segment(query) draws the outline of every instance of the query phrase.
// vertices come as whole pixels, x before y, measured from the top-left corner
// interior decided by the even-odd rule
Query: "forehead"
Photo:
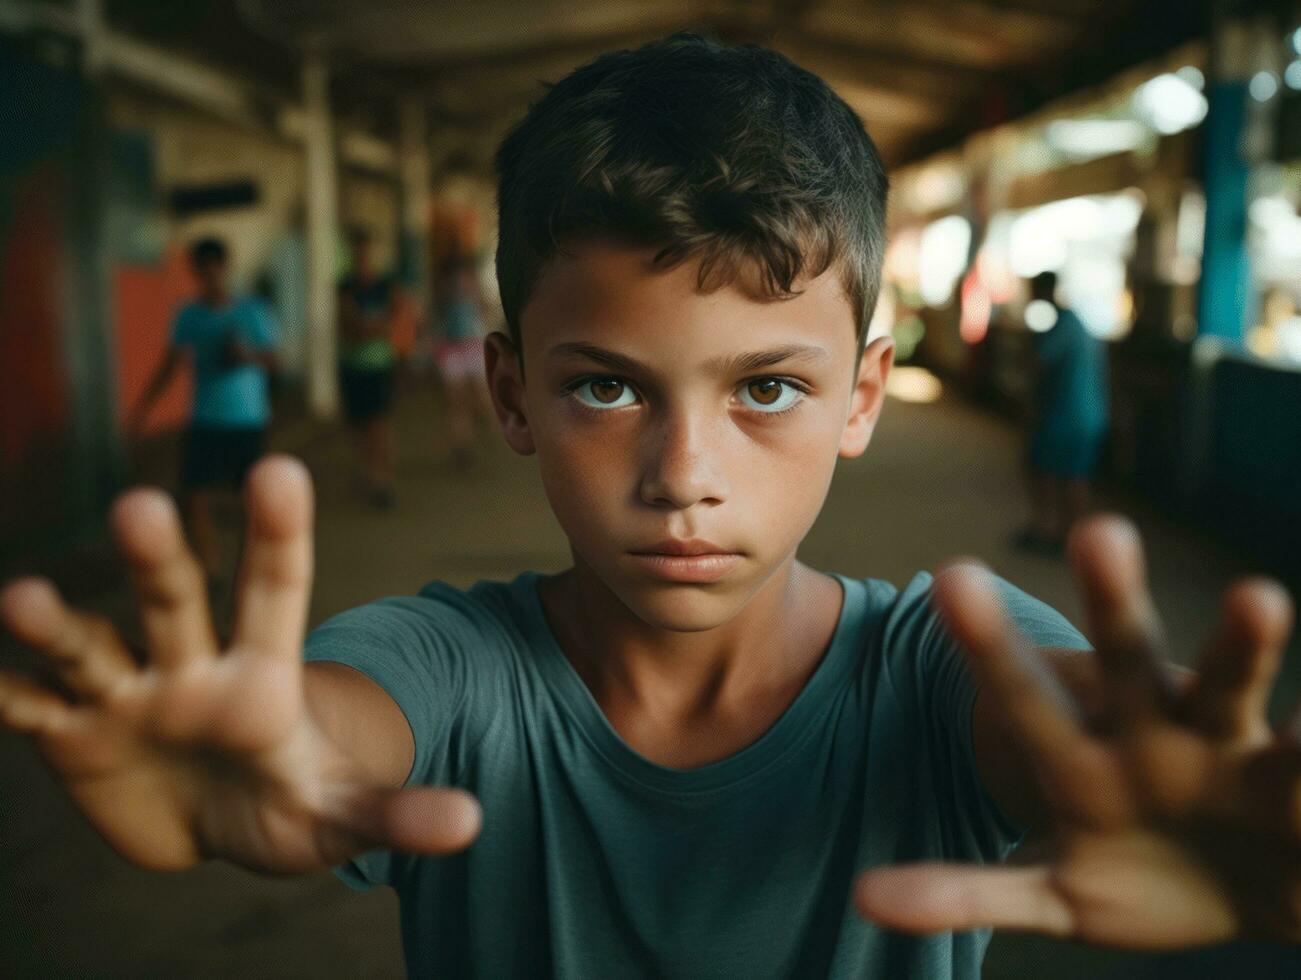
[[[815,342],[851,358],[856,344],[856,318],[836,267],[796,285],[797,295],[788,298],[765,295],[757,268],[743,267],[732,281],[705,289],[699,288],[699,260],[693,258],[667,269],[654,266],[655,249],[600,243],[585,243],[555,257],[542,271],[521,314],[521,338],[526,360],[545,354],[554,344],[577,340],[606,345],[623,343],[688,359],[697,350],[703,358],[723,350],[766,343]]]

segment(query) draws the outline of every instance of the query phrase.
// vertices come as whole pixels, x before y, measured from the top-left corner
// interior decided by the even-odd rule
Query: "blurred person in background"
[[[478,267],[472,254],[458,248],[451,252],[443,263],[439,277],[439,336],[436,343],[435,355],[446,398],[447,430],[452,462],[460,469],[472,464],[479,428],[491,428],[494,421],[486,382],[483,338],[485,334],[486,305],[478,277]]]
[[[182,506],[199,560],[213,589],[220,579],[221,547],[212,509],[215,494],[238,489],[255,461],[265,452],[270,421],[269,374],[277,368],[278,329],[267,305],[254,296],[238,297],[231,292],[228,249],[218,238],[204,238],[191,245],[190,256],[199,294],[177,312],[167,352],[128,421],[128,435],[138,438],[157,399],[165,391],[179,367],[188,360],[193,365],[195,384],[191,417],[184,440],[181,471]]]
[[[374,267],[371,234],[358,228],[350,234],[350,273],[339,285],[340,365],[339,377],[346,418],[356,435],[360,467],[356,481],[358,491],[370,504],[385,510],[395,503],[394,448],[392,409],[399,356],[393,340],[399,304],[398,290],[391,279],[380,275]]]
[[[1093,483],[1108,425],[1108,388],[1105,344],[1085,327],[1078,314],[1057,302],[1058,276],[1052,272],[1042,272],[1031,281],[1031,301],[1026,310],[1027,323],[1035,333],[1036,380],[1028,452],[1029,484],[1032,513],[1029,525],[1015,535],[1015,544],[1025,549],[1060,554],[1070,529],[1088,510]]]

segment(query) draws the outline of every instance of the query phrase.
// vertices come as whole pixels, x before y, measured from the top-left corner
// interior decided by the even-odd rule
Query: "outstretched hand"
[[[19,639],[45,656],[72,700],[33,679],[0,672],[0,722],[31,737],[47,763],[99,832],[125,857],[147,868],[180,870],[208,857],[222,857],[266,873],[295,873],[323,868],[379,847],[432,854],[460,850],[476,836],[480,820],[477,802],[460,790],[377,786],[315,723],[305,705],[302,647],[312,572],[312,495],[310,478],[301,464],[285,456],[262,461],[250,475],[246,495],[248,525],[232,643],[221,651],[209,613],[203,572],[184,541],[175,509],[166,495],[153,489],[125,493],[113,507],[112,526],[137,595],[148,660],[140,666],[109,621],[69,608],[48,581],[32,578],[11,583],[0,595],[0,618]]]
[[[1033,647],[1007,621],[988,574],[975,566],[955,566],[936,579],[935,600],[981,683],[1023,743],[1049,819],[1048,852],[1029,863],[991,867],[930,863],[873,869],[858,877],[854,898],[863,917],[891,928],[921,933],[989,927],[1032,931],[1104,945],[1156,950],[1250,938],[1301,942],[1301,744],[1294,729],[1272,730],[1265,717],[1268,697],[1291,626],[1292,606],[1283,588],[1262,578],[1243,581],[1226,593],[1220,625],[1201,654],[1199,675],[1176,687],[1164,662],[1162,628],[1148,591],[1140,542],[1131,524],[1105,516],[1084,524],[1073,537],[1070,550],[1100,671],[1104,712],[1088,721]]]

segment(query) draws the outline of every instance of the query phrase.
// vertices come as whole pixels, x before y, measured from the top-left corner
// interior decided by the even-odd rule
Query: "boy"
[[[265,451],[270,415],[267,373],[276,369],[276,330],[266,305],[256,298],[234,298],[231,293],[227,247],[219,238],[203,238],[194,243],[189,252],[199,294],[177,312],[169,348],[128,423],[128,431],[139,434],[154,403],[170,383],[173,375],[187,357],[193,362],[195,385],[192,416],[184,441],[181,481],[183,506],[196,550],[209,580],[215,582],[220,573],[220,545],[211,509],[213,493],[221,489],[239,489],[253,464]]]
[[[681,37],[599,59],[555,86],[502,146],[498,269],[510,335],[491,335],[486,362],[496,411],[510,446],[537,455],[548,497],[571,543],[573,568],[460,591],[440,584],[339,615],[301,642],[311,570],[311,489],[303,469],[285,458],[263,462],[248,482],[251,529],[233,647],[219,657],[190,559],[164,496],[137,490],[116,504],[112,522],[140,591],[152,662],[137,669],[109,628],[65,607],[46,582],[16,582],[0,599],[10,629],[54,658],[77,706],[30,681],[4,677],[0,703],[6,723],[32,734],[73,796],[112,845],[146,868],[185,868],[212,856],[280,875],[333,866],[354,887],[386,883],[400,890],[406,963],[412,976],[977,976],[990,925],[1146,948],[1212,942],[1246,933],[1301,938],[1301,840],[1295,811],[1301,749],[1263,726],[1263,703],[1290,613],[1281,589],[1255,580],[1234,590],[1200,678],[1177,693],[1166,683],[1134,533],[1114,519],[1081,531],[1073,546],[1099,655],[1035,651],[1085,645],[1053,611],[969,565],[895,588],[813,571],[794,552],[821,505],[837,457],[863,453],[881,405],[890,341],[862,342],[878,280],[885,180],[860,122],[820,81],[772,52]],[[1029,825],[1051,831],[1058,848],[1038,865],[993,868]],[[1092,730],[1065,705],[1065,685],[1108,727]],[[941,614],[985,683],[977,690]]]

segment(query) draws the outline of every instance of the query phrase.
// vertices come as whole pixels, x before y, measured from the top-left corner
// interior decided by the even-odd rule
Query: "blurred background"
[[[188,251],[199,238],[224,243],[222,301],[244,296],[275,329],[267,445],[304,457],[318,482],[318,570],[311,619],[439,577],[456,584],[566,566],[567,552],[529,461],[511,457],[483,414],[474,343],[500,324],[492,267],[495,227],[491,157],[499,138],[551,81],[602,53],[683,30],[771,45],[825,78],[864,119],[893,180],[885,285],[872,330],[896,338],[900,363],[875,443],[863,459],[844,464],[801,557],[818,567],[902,581],[954,553],[973,553],[1078,621],[1078,605],[1051,533],[1037,526],[1044,385],[1069,357],[1091,420],[1089,462],[1065,473],[1065,504],[1125,510],[1143,527],[1176,659],[1191,663],[1226,583],[1250,568],[1301,582],[1301,3],[1242,0],[552,0],[282,0],[0,0],[0,575],[47,573],[76,601],[137,629],[104,523],[110,499],[141,480],[186,493],[185,440],[205,362],[198,354],[151,392],[180,311],[200,293]],[[0,733],[0,976],[400,976],[402,968],[394,895],[352,893],[328,875],[278,882],[217,865],[170,877],[131,869],[85,828],[21,739]],[[1296,951],[1253,945],[1144,957],[1000,935],[986,960],[987,977],[1301,976]],[[387,383],[382,412],[361,412],[340,365],[358,353],[355,319],[373,308]],[[215,494],[209,516],[218,540],[211,590],[219,619],[228,614],[239,527],[238,497]],[[1301,692],[1296,640],[1273,706],[1279,716]],[[29,667],[29,658],[5,637],[0,665]],[[1030,280],[1055,272],[1051,297],[1038,307]],[[1061,355],[1065,312],[1080,337]]]

